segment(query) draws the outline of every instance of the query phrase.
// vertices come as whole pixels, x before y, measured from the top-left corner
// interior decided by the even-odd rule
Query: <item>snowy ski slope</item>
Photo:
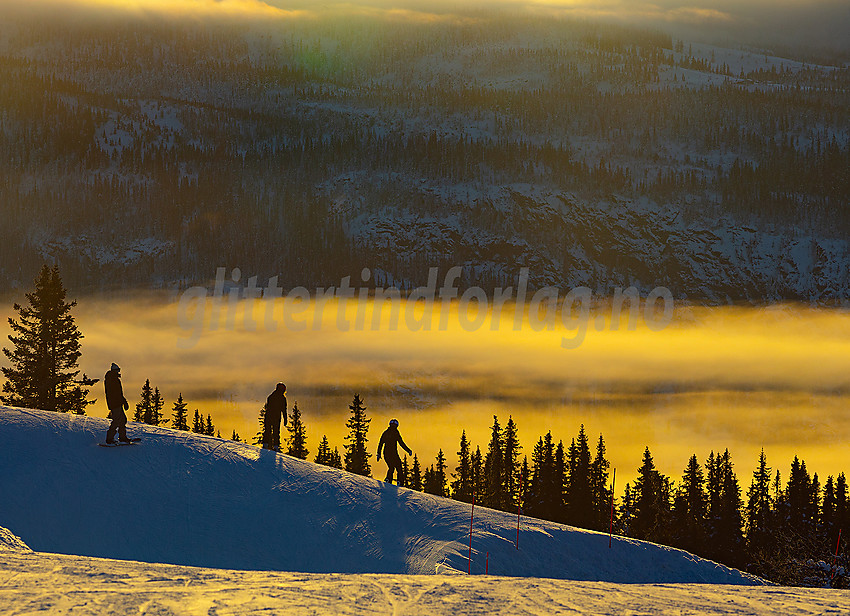
[[[120,448],[100,448],[108,423],[105,419],[0,407],[0,523],[36,551],[157,563],[233,569],[325,573],[426,574],[468,572],[470,505],[415,492],[231,441],[130,423],[129,434],[143,437],[142,444]],[[490,573],[497,575],[648,584],[667,583],[754,584],[760,582],[740,572],[675,549],[617,537],[609,550],[607,535],[531,519],[523,518],[519,549],[515,549],[516,515],[476,507],[471,568],[474,574],[483,573],[488,552]]]

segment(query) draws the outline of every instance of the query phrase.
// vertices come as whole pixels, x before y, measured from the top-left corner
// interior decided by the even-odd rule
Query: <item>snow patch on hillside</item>
[[[32,551],[20,538],[7,529],[0,526],[0,552],[32,553]]]

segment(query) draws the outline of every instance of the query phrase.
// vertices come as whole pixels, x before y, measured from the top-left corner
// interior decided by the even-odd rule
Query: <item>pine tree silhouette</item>
[[[320,441],[314,461],[315,463],[330,466],[331,456],[332,454],[330,448],[328,439],[326,435],[323,435]]]
[[[568,479],[565,492],[565,520],[568,524],[584,528],[591,528],[593,520],[593,496],[591,484],[591,458],[588,440],[582,423],[576,440],[572,441],[568,454],[567,473]]]
[[[414,454],[413,463],[411,469],[409,483],[408,487],[413,490],[423,492],[423,479],[417,454]]]
[[[484,462],[485,493],[481,495],[481,504],[496,509],[503,509],[507,503],[504,487],[504,444],[502,432],[497,416],[493,415],[494,422],[491,428],[491,436]]]
[[[172,427],[173,429],[189,431],[187,406],[182,397],[182,393],[180,393],[177,400],[174,404],[172,411]]]
[[[774,504],[770,494],[771,480],[771,468],[767,466],[767,460],[763,447],[759,456],[758,468],[753,472],[753,479],[747,493],[746,520],[746,533],[748,545],[748,550],[752,555],[770,548],[772,541],[771,527],[774,523],[773,516]]]
[[[331,452],[330,461],[328,466],[339,469],[343,468],[341,456],[339,451],[337,447],[335,447],[333,452]]]
[[[151,423],[153,414],[153,399],[154,393],[150,384],[150,380],[146,379],[145,383],[142,387],[140,396],[141,400],[136,404],[133,421],[149,424]]]
[[[696,554],[705,553],[705,530],[707,507],[707,499],[704,486],[705,480],[703,472],[696,455],[692,455],[684,471],[682,479],[675,492],[671,517],[671,542],[677,546]]]
[[[202,417],[200,414],[198,409],[195,409],[192,427],[192,432],[198,434],[205,434],[205,425]]]
[[[606,448],[603,435],[599,434],[594,459],[591,464],[590,479],[593,503],[593,510],[591,528],[602,531],[606,530],[610,527],[611,501],[612,494],[608,486],[610,462],[605,458]]]
[[[365,412],[366,408],[358,394],[356,394],[349,408],[352,414],[346,424],[349,429],[349,433],[346,437],[348,443],[345,447],[345,470],[360,475],[371,476],[371,469],[369,460],[371,456],[366,447],[368,430],[370,421],[367,417]]]
[[[504,505],[513,509],[516,505],[518,501],[518,485],[520,480],[519,473],[519,455],[522,448],[519,442],[518,429],[511,416],[509,416],[509,420],[505,426],[504,435],[503,474],[502,482],[505,500]]]
[[[158,388],[155,388],[152,400],[152,408],[150,424],[156,426],[161,425],[167,421],[164,417],[162,411],[163,411],[165,402]]]
[[[446,469],[447,471],[446,459],[442,449],[440,449],[436,459],[436,464],[434,467],[434,494],[441,496],[446,496],[447,494],[446,488],[447,480]]]
[[[665,478],[657,471],[650,451],[646,446],[644,454],[643,463],[638,470],[638,476],[634,484],[634,508],[630,534],[636,538],[659,542],[663,542],[666,529],[667,515],[669,511],[669,495],[665,490]]]
[[[29,305],[23,306],[16,303],[12,306],[19,315],[19,320],[9,317],[11,349],[4,348],[3,352],[12,365],[1,370],[7,380],[3,384],[0,402],[12,406],[84,414],[86,407],[94,402],[86,400],[89,390],[85,385],[90,383],[85,375],[82,380],[77,380],[82,335],[76,325],[70,310],[76,306],[76,301],[66,302],[66,293],[57,266],[52,269],[44,264],[36,281],[34,292],[25,294]]]
[[[455,479],[452,483],[452,497],[458,501],[467,502],[471,502],[473,489],[472,484],[472,478],[471,459],[469,443],[464,430],[462,433],[460,441],[460,448],[458,452],[458,457],[459,463],[453,476]]]
[[[211,419],[211,415],[208,413],[203,433],[208,436],[215,436],[215,427]]]
[[[306,429],[301,418],[301,412],[296,401],[293,407],[291,417],[287,427],[289,434],[287,454],[300,459],[306,460],[309,452],[306,447]]]
[[[485,492],[486,487],[482,452],[481,454],[480,447],[476,447],[476,451],[470,456],[470,466],[472,486],[472,490],[477,501]]]

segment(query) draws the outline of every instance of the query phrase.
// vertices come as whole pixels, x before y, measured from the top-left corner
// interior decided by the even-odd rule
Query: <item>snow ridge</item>
[[[109,425],[106,419],[0,407],[0,522],[38,551],[129,560],[233,569],[295,571],[321,573],[467,573],[470,505],[405,489],[232,441],[132,423],[129,434],[142,437],[141,445],[115,449],[98,447]],[[618,537],[609,551],[607,535],[528,518],[522,520],[519,551],[515,548],[516,516],[476,506],[471,571],[484,573],[485,554],[489,552],[489,574],[630,583],[760,584],[761,580],[683,551]]]

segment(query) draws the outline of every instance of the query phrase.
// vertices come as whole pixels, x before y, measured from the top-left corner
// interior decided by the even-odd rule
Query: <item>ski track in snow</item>
[[[82,616],[100,614],[156,615],[177,614],[253,615],[266,614],[357,614],[388,615],[421,614],[455,616],[487,614],[519,616],[555,614],[709,616],[807,616],[817,614],[847,614],[850,610],[850,591],[776,587],[687,584],[617,584],[529,578],[507,578],[491,576],[432,576],[380,574],[317,574],[209,569],[20,551],[0,552],[0,614],[72,614]]]

